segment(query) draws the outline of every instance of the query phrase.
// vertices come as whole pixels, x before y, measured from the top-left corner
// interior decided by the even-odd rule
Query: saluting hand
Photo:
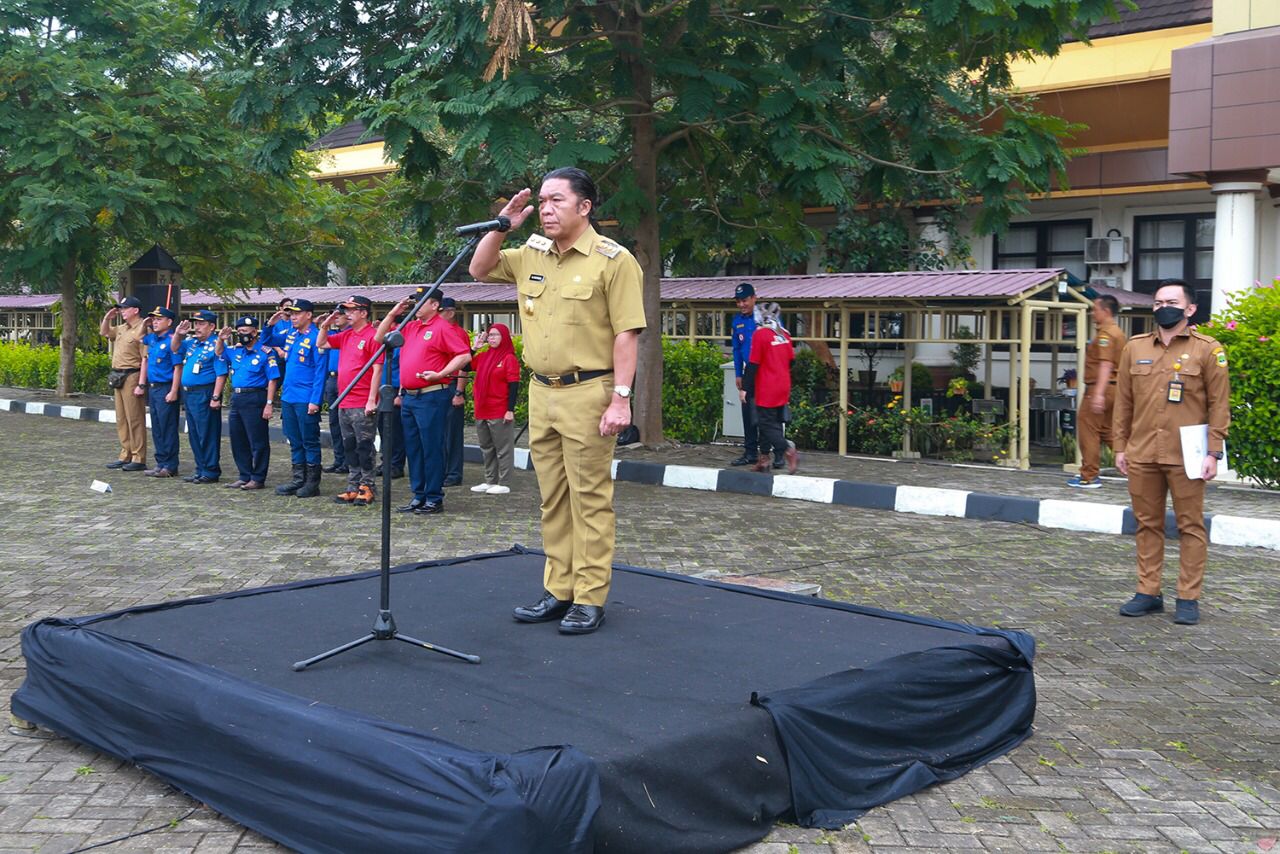
[[[534,211],[534,207],[528,204],[532,196],[532,189],[524,188],[515,194],[500,211],[500,215],[508,218],[511,222],[511,229],[519,229]]]
[[[178,325],[176,331],[185,335],[191,330],[191,322],[188,320],[183,320]]]

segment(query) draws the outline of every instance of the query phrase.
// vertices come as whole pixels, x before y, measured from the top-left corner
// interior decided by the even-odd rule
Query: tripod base
[[[481,660],[479,656],[454,650],[398,633],[391,610],[380,610],[370,633],[354,640],[307,659],[294,663],[291,668],[295,671],[301,671],[314,664],[356,648],[368,642],[376,640],[396,640],[471,663],[478,664]]]

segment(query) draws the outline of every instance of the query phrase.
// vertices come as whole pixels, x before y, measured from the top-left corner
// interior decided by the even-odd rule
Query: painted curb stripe
[[[1043,527],[1085,532],[1133,535],[1137,528],[1130,506],[1051,499],[1036,499],[930,487],[883,484],[799,476],[762,474],[748,471],[613,459],[611,466],[612,479],[640,484],[809,501],[873,510],[886,510],[989,521],[1038,524]],[[1219,545],[1280,550],[1280,520],[1206,513],[1205,522],[1210,542]],[[115,424],[114,410],[0,398],[0,411]],[[534,470],[528,449],[516,448],[514,464],[517,469]],[[482,453],[478,445],[464,445],[464,458],[472,463],[482,461]],[[1166,536],[1172,539],[1179,535],[1174,514],[1167,510],[1165,524]],[[282,430],[274,425],[269,432],[274,441],[284,442]],[[330,446],[326,429],[321,430],[322,446]]]

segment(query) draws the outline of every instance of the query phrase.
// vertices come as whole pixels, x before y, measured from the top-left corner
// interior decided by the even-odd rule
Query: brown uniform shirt
[[[1205,423],[1209,425],[1209,452],[1222,452],[1230,421],[1227,359],[1223,347],[1213,338],[1189,329],[1172,339],[1167,348],[1155,333],[1136,336],[1129,341],[1121,357],[1112,433],[1114,451],[1125,453],[1131,462],[1181,465],[1183,461],[1179,428]],[[1181,402],[1171,401],[1171,383],[1181,382]]]
[[[111,368],[116,369],[140,369],[145,357],[145,352],[142,340],[145,334],[143,321],[140,319],[135,325],[131,326],[127,324],[108,326],[108,333],[107,337],[115,342],[112,354]]]
[[[643,276],[638,263],[626,249],[589,227],[563,255],[556,250],[553,240],[534,234],[523,247],[501,250],[499,264],[484,278],[488,281],[516,283],[522,327],[523,359],[535,373],[554,375],[613,368],[614,337],[623,332],[646,327],[642,298]]]
[[[1098,381],[1099,370],[1102,362],[1110,362],[1112,366],[1111,381],[1118,381],[1116,369],[1127,340],[1122,330],[1113,322],[1096,330],[1094,337],[1087,346],[1086,350],[1084,382],[1086,386],[1094,386]]]

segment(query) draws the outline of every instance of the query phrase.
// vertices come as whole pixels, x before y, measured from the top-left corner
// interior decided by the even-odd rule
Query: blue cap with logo
[[[192,313],[191,320],[195,322],[202,322],[217,323],[217,317],[216,313],[210,310],[199,310]]]
[[[755,295],[754,287],[749,283],[743,282],[738,284],[733,295],[735,300],[741,300],[746,299]]]

